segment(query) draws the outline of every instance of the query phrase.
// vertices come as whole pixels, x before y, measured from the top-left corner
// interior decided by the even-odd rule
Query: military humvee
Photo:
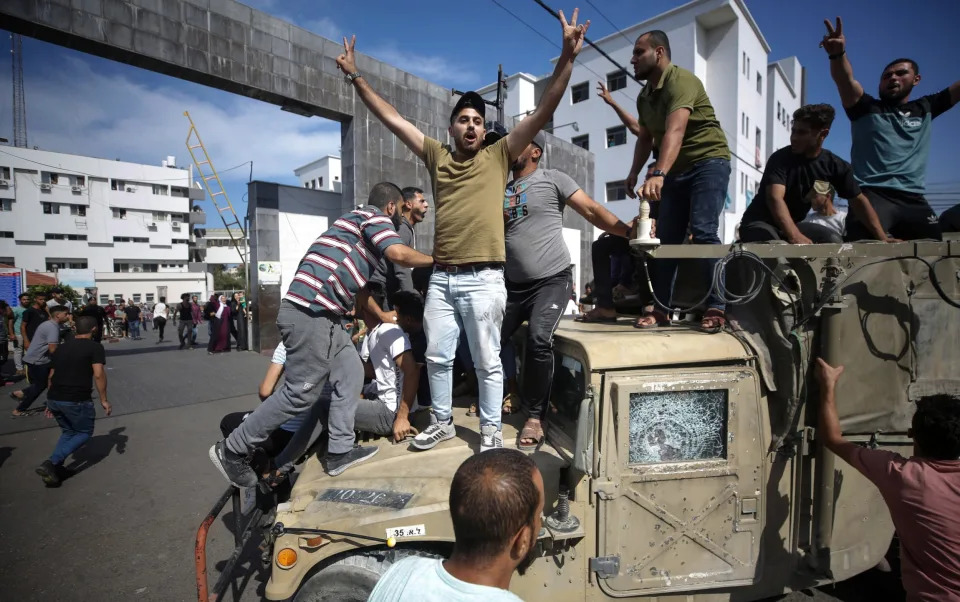
[[[555,337],[556,360],[551,415],[545,443],[532,456],[542,472],[546,488],[545,521],[539,540],[539,558],[523,577],[514,576],[510,589],[524,600],[576,601],[621,598],[665,600],[754,600],[852,577],[879,564],[892,541],[893,525],[880,494],[866,479],[817,443],[816,431],[817,390],[811,375],[815,356],[847,367],[836,397],[846,437],[863,445],[913,453],[906,433],[915,400],[933,393],[960,393],[960,304],[960,241],[892,244],[695,246],[660,246],[652,255],[685,258],[728,255],[721,266],[727,294],[741,304],[728,306],[729,326],[723,333],[705,334],[685,324],[639,332],[628,319],[602,325],[562,320]],[[447,503],[451,478],[461,462],[479,449],[478,421],[455,407],[456,438],[424,453],[381,440],[378,456],[336,478],[327,477],[315,456],[305,462],[288,502],[279,505],[268,521],[269,600],[364,600],[380,575],[395,561],[410,554],[444,556],[451,549],[453,534]],[[514,445],[523,417],[507,416],[504,422],[504,445]]]

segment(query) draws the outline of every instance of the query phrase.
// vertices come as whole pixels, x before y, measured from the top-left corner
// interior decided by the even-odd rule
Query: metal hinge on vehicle
[[[620,556],[607,556],[605,557],[594,557],[589,559],[589,570],[596,573],[599,578],[604,579],[614,577],[619,574],[620,560]]]

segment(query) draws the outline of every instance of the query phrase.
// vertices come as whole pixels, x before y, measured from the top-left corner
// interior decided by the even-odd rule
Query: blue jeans
[[[133,322],[128,322],[129,326],[129,333],[130,337],[135,338],[140,338],[140,321],[135,321]]]
[[[93,433],[96,414],[92,401],[80,402],[74,402],[56,401],[47,399],[46,406],[53,414],[61,429],[62,433],[49,460],[55,466],[62,465],[66,458],[88,441]]]
[[[192,328],[191,337],[191,343],[192,345],[196,345],[198,333],[198,326],[197,324],[193,324]]]
[[[659,216],[656,227],[658,237],[663,244],[683,244],[689,226],[695,244],[721,244],[718,234],[720,214],[723,210],[731,168],[729,160],[716,158],[699,161],[689,170],[681,174],[667,176],[662,189]],[[664,309],[670,310],[671,299],[678,263],[677,259],[656,259],[653,266],[653,286],[656,297]],[[711,282],[713,269],[718,260],[696,260],[700,267],[702,282]],[[725,309],[712,290],[707,302],[708,308]]]
[[[433,411],[439,421],[448,420],[452,414],[452,371],[461,330],[465,333],[478,379],[480,424],[500,427],[503,390],[503,375],[500,358],[500,333],[505,311],[507,296],[502,268],[465,268],[456,274],[435,270],[430,277],[423,320],[427,343],[426,360],[432,398]]]

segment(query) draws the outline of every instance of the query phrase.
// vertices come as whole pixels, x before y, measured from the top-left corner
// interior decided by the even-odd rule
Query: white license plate
[[[397,538],[418,537],[422,537],[426,535],[426,530],[424,524],[418,525],[387,528],[386,533],[387,538]]]

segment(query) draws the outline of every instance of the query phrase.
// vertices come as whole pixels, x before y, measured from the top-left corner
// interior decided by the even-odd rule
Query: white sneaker
[[[502,436],[502,431],[495,425],[484,425],[480,427],[481,437],[480,452],[482,452],[503,447]]]
[[[433,448],[440,442],[454,438],[456,434],[455,427],[451,418],[444,422],[435,421],[435,417],[431,415],[431,422],[430,426],[416,436],[412,442],[413,447],[419,450],[428,450]]]

